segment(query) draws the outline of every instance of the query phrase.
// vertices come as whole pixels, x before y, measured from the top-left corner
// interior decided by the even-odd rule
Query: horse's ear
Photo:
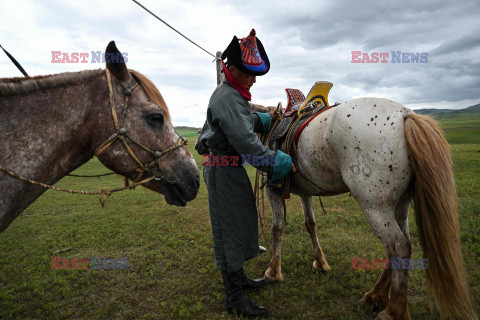
[[[128,78],[128,70],[126,66],[124,58],[117,48],[114,41],[111,41],[108,45],[106,49],[105,56],[106,66],[111,73],[114,77],[121,81],[126,81]]]

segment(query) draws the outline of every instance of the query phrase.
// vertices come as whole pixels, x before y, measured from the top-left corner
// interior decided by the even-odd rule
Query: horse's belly
[[[330,109],[321,114],[311,121],[303,131],[299,138],[298,145],[296,152],[296,163],[298,172],[293,174],[291,178],[291,191],[296,194],[307,195],[333,195],[347,192],[348,188],[343,181],[340,169],[336,155],[333,149],[332,141],[329,136],[335,113],[335,109]]]

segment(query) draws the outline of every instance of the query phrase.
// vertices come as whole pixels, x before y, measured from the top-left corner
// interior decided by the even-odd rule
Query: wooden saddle
[[[333,84],[326,81],[319,81],[314,84],[306,98],[300,90],[296,89],[285,89],[288,99],[288,103],[285,110],[272,125],[267,137],[267,145],[274,150],[280,150],[290,155],[295,163],[295,154],[299,136],[308,123],[321,113],[337,105],[330,106],[328,102],[328,94]],[[268,183],[268,186],[276,193],[282,195],[284,199],[290,198],[289,190],[290,174],[289,176]]]

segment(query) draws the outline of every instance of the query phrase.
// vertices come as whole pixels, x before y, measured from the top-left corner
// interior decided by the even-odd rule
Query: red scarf
[[[251,95],[250,91],[241,84],[230,72],[227,68],[224,62],[222,60],[222,66],[223,72],[228,83],[242,95],[246,100],[251,101]]]

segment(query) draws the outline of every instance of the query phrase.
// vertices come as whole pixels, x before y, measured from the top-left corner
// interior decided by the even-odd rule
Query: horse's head
[[[105,166],[135,182],[151,177],[155,177],[145,184],[146,187],[163,194],[167,203],[184,206],[189,201],[196,197],[199,187],[199,174],[195,161],[185,145],[186,141],[180,137],[172,125],[168,109],[159,91],[150,80],[136,71],[128,70],[121,54],[113,41],[108,44],[105,55],[107,64],[106,74],[109,97],[103,110],[109,114],[105,118],[104,114],[99,117],[105,121],[94,136],[95,153]]]

